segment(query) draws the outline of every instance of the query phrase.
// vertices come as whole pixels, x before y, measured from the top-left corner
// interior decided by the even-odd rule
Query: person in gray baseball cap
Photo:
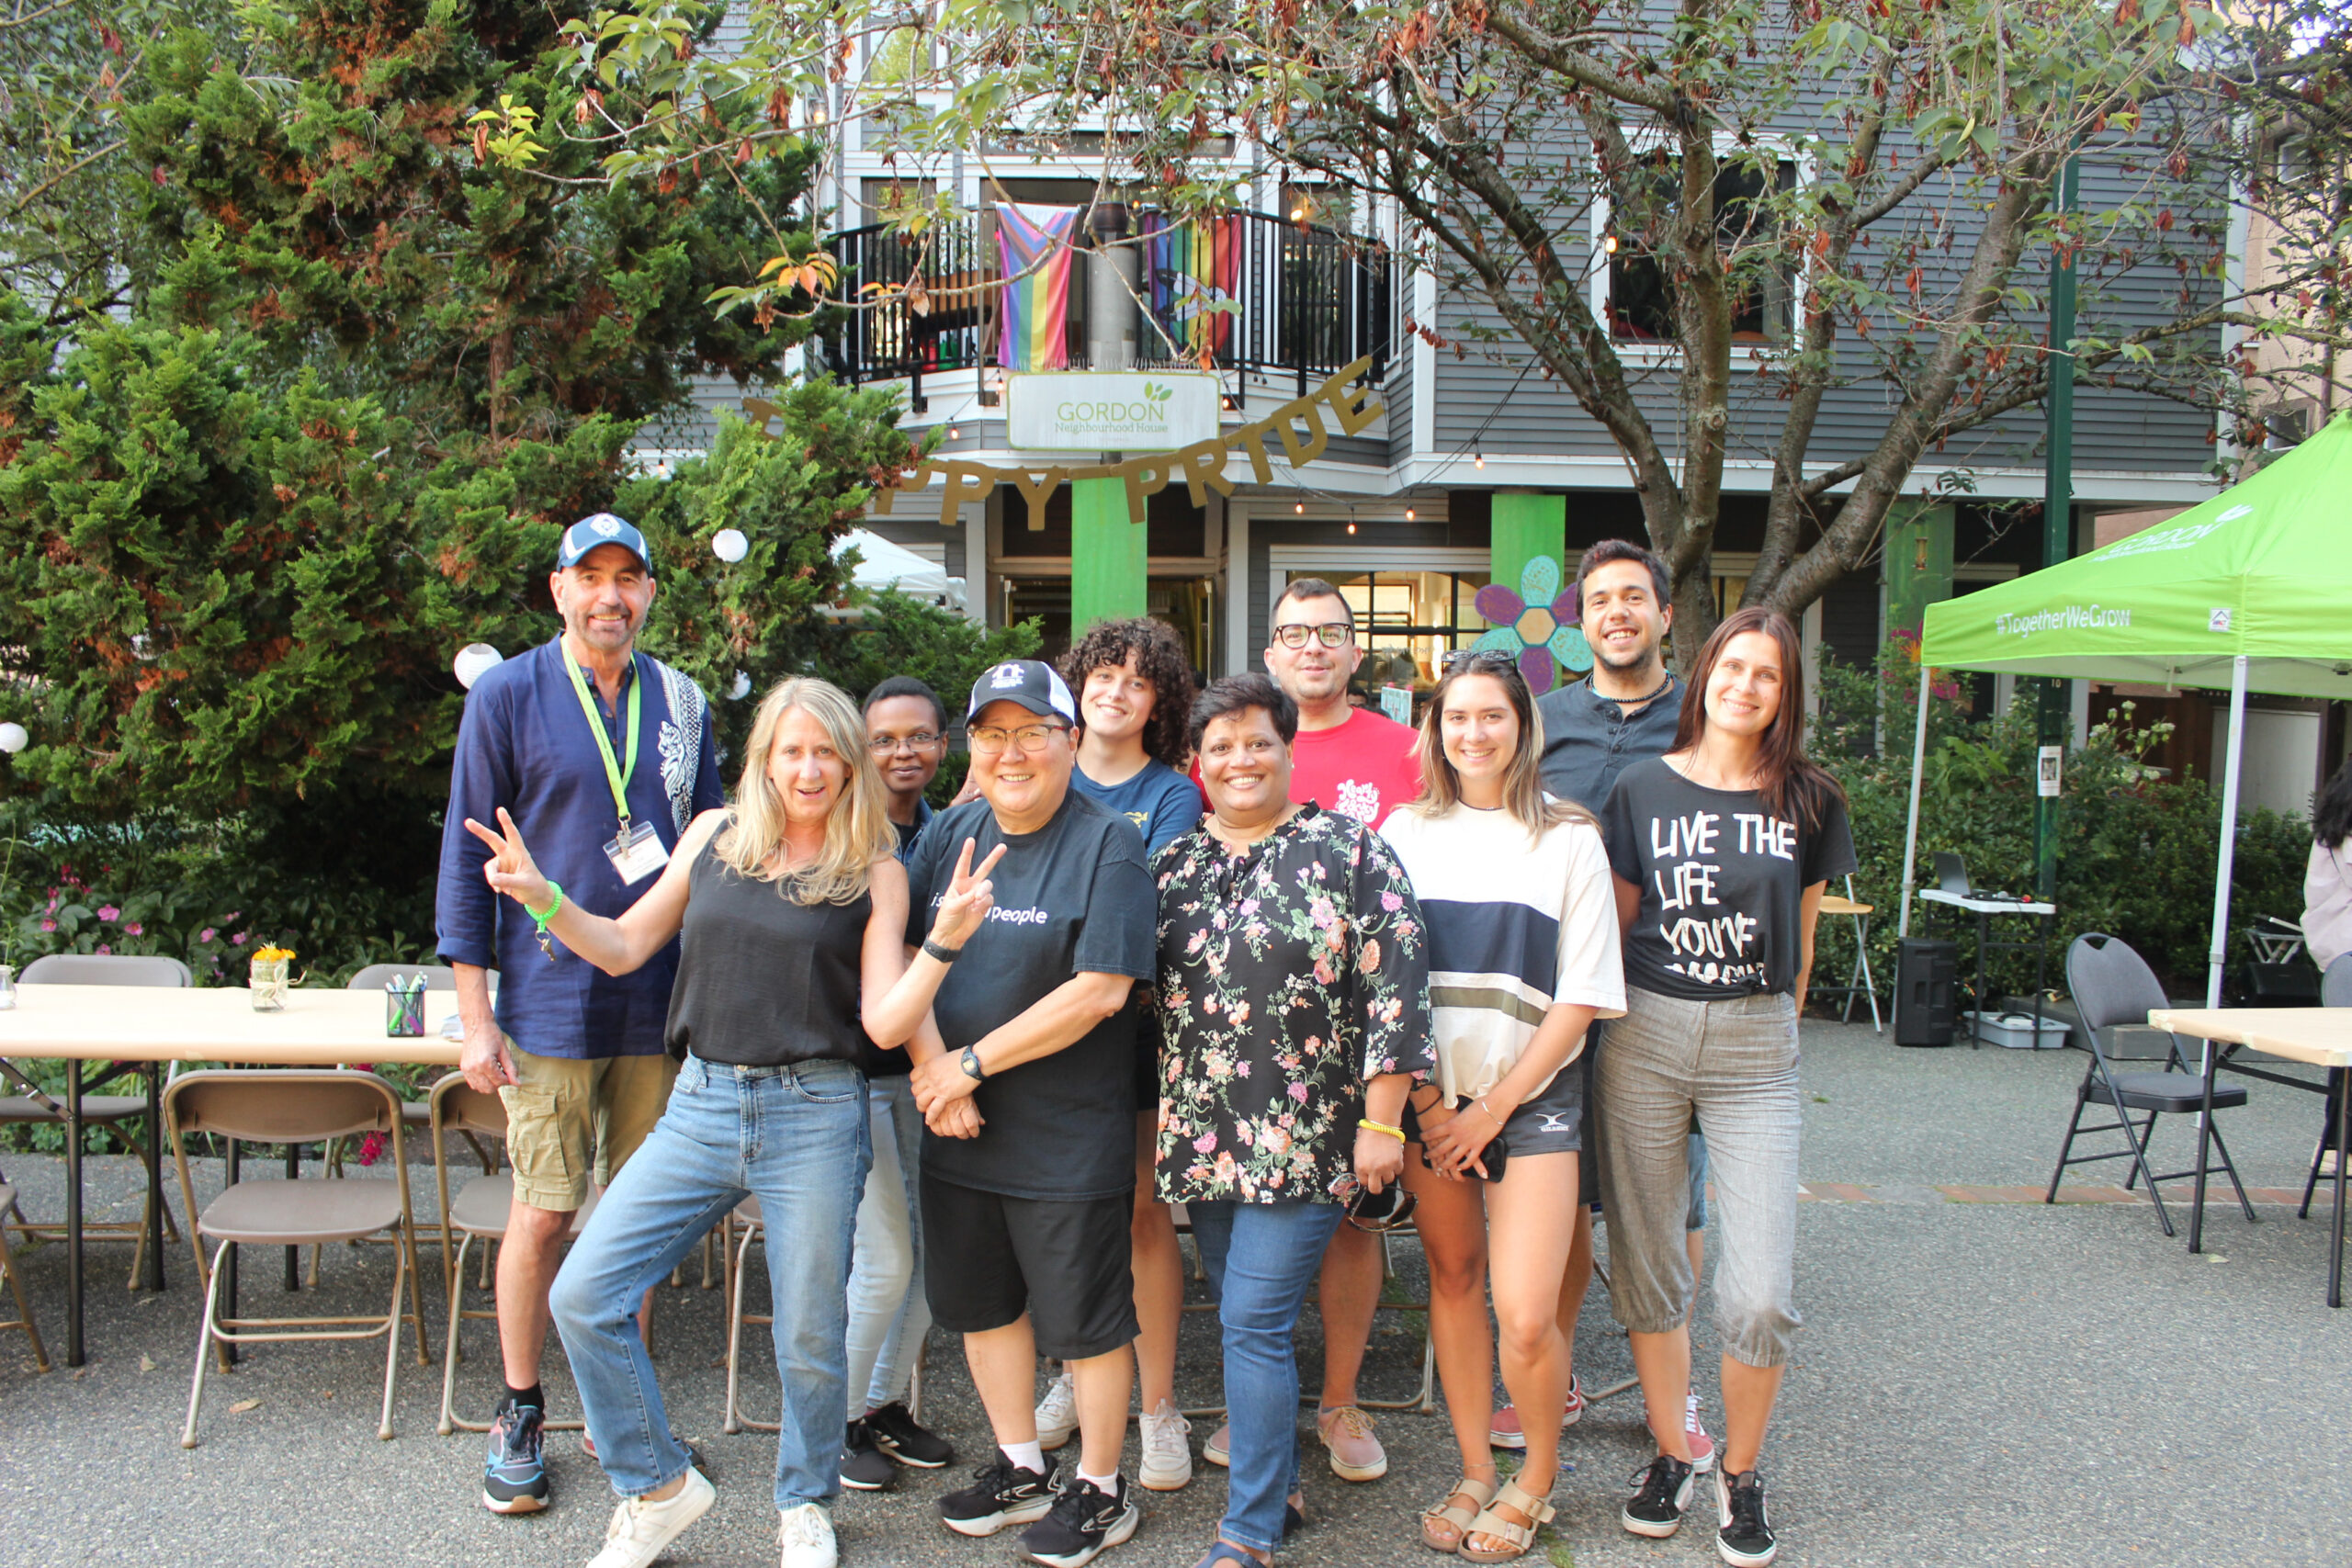
[[[986,868],[994,901],[982,925],[952,953],[923,949],[952,966],[937,990],[930,1024],[910,1042],[913,1093],[927,1120],[920,1178],[928,1301],[937,1324],[963,1335],[968,1364],[993,1431],[995,1452],[968,1486],[938,1502],[946,1527],[973,1537],[1023,1524],[1023,1555],[1054,1568],[1075,1568],[1131,1537],[1140,1517],[1119,1464],[1133,1374],[1134,1316],[1129,1244],[1136,1130],[1134,982],[1153,973],[1157,903],[1133,825],[1071,787],[1079,710],[1062,677],[1036,660],[994,665],[974,684],[967,712],[972,772],[980,797],[936,816],[909,858],[909,946],[925,943],[938,902],[962,868]],[[1034,1404],[1037,1354],[1062,1358],[1074,1380],[1081,1445],[1074,1472],[1057,1473],[1039,1445]]]

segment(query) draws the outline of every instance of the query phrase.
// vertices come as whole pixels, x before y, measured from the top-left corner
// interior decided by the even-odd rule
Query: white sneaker
[[[656,1503],[640,1498],[623,1499],[611,1520],[604,1548],[591,1561],[587,1568],[648,1568],[665,1547],[708,1510],[717,1497],[714,1485],[696,1470],[688,1470],[684,1488],[673,1497]]]
[[[1035,1410],[1035,1421],[1041,1448],[1047,1450],[1057,1450],[1065,1445],[1078,1427],[1073,1376],[1065,1369],[1053,1379]]]
[[[1188,1440],[1191,1424],[1164,1399],[1156,1411],[1139,1416],[1140,1454],[1137,1480],[1144,1488],[1158,1491],[1175,1491],[1188,1484],[1193,1475],[1193,1458]]]
[[[838,1554],[834,1532],[826,1509],[817,1503],[808,1503],[781,1513],[779,1529],[782,1568],[836,1568]]]

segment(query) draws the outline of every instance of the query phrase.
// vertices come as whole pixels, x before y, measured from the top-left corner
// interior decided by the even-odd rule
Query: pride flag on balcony
[[[1078,212],[1075,208],[1027,207],[997,203],[998,232],[1004,286],[1000,364],[1009,371],[1066,369],[1069,282],[1072,264],[1071,233]]]
[[[1159,214],[1149,214],[1142,221],[1153,311],[1181,353],[1204,362],[1225,349],[1232,333],[1233,315],[1210,307],[1236,297],[1239,273],[1239,223],[1231,215],[1171,222]]]

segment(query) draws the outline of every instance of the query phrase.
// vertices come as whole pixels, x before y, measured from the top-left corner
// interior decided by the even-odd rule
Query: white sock
[[[1047,1469],[1042,1447],[1038,1441],[1032,1440],[1025,1443],[999,1445],[1016,1468],[1042,1474]]]
[[[1091,1483],[1107,1495],[1115,1496],[1117,1489],[1118,1472],[1115,1467],[1107,1476],[1095,1476],[1087,1474],[1082,1468],[1077,1471],[1078,1479],[1082,1483]]]

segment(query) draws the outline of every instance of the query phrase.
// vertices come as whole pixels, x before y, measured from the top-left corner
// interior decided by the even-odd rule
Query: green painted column
[[[1492,498],[1490,545],[1490,581],[1518,592],[1522,570],[1529,560],[1543,555],[1562,565],[1565,581],[1565,496],[1555,494],[1498,494]]]
[[[1887,627],[1890,634],[1905,633],[1917,639],[1922,626],[1926,606],[1952,597],[1954,507],[1898,502],[1889,511],[1884,529],[1883,573],[1887,597]]]
[[[1140,617],[1148,609],[1148,526],[1129,521],[1125,480],[1112,478],[1072,480],[1071,635],[1074,641],[1099,622]]]

